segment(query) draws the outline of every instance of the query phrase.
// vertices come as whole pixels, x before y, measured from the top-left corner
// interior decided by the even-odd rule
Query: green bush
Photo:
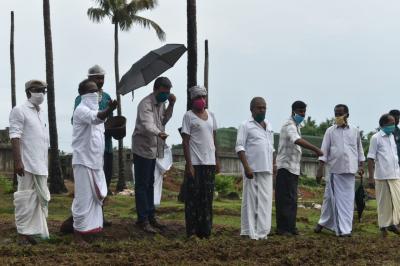
[[[13,186],[12,180],[3,176],[0,176],[0,191],[3,191],[5,193],[14,193]]]
[[[316,187],[320,186],[317,182],[315,178],[303,176],[299,177],[299,185],[303,186],[312,187]]]
[[[236,191],[235,186],[235,182],[236,178],[233,176],[220,175],[216,175],[215,180],[215,190],[219,193],[223,195],[225,195],[229,193],[230,192]]]

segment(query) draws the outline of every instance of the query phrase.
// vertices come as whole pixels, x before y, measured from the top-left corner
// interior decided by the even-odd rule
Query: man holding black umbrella
[[[153,92],[143,99],[138,105],[135,129],[132,136],[132,148],[135,178],[135,193],[137,217],[137,225],[144,231],[150,233],[156,233],[156,228],[161,230],[165,227],[159,223],[155,218],[154,195],[154,174],[156,158],[164,158],[164,151],[165,139],[169,136],[165,132],[165,126],[172,116],[174,106],[176,98],[170,91],[172,87],[171,81],[165,77],[158,77],[154,83]],[[165,102],[170,101],[167,108]]]

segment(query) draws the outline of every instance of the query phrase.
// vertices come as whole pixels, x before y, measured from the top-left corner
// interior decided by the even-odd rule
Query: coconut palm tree
[[[15,66],[14,47],[14,13],[15,12],[11,11],[11,20],[10,39],[10,57],[11,77],[11,93],[12,103],[12,107],[15,107],[16,103],[15,83]]]
[[[193,86],[197,85],[197,33],[196,10],[196,0],[187,0],[187,49],[188,53],[187,70],[187,89]],[[189,110],[191,106],[190,105],[190,98],[189,91],[187,91],[187,110]]]
[[[49,188],[51,193],[61,193],[67,191],[63,180],[60,160],[58,146],[58,137],[56,121],[55,98],[54,79],[53,58],[52,37],[51,30],[50,11],[50,7],[49,0],[43,0],[44,35],[45,41],[46,72],[46,78],[48,86],[47,89],[48,114],[49,126],[50,146],[49,163],[49,181],[50,185]]]
[[[158,38],[163,41],[165,38],[165,33],[157,23],[147,18],[137,15],[140,11],[153,9],[157,5],[157,0],[134,0],[130,1],[124,0],[95,0],[99,7],[93,7],[88,9],[87,14],[92,21],[99,23],[105,18],[108,17],[114,25],[114,56],[115,78],[116,89],[117,90],[120,79],[119,78],[119,68],[118,55],[119,51],[118,36],[119,30],[125,31],[129,31],[134,24],[139,25],[145,28],[154,28]],[[117,187],[117,191],[122,191],[125,187],[123,151],[123,140],[119,140],[118,145],[118,162],[119,170],[118,175],[119,175]],[[121,107],[120,94],[116,91],[117,100],[119,104],[117,110],[118,115],[122,115]]]

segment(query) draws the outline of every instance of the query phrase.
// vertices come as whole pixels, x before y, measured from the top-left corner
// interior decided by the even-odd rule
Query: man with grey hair
[[[235,149],[243,166],[243,192],[241,212],[241,234],[256,240],[261,239],[266,239],[270,231],[271,227],[273,184],[272,177],[276,172],[276,168],[274,152],[274,138],[271,124],[265,118],[267,106],[263,97],[256,97],[252,99],[250,104],[251,118],[247,120],[239,127]]]
[[[206,100],[207,90],[203,87],[199,86],[195,86],[189,89],[191,101],[191,110],[187,111],[183,118],[181,133],[183,140],[183,149],[186,163],[185,170],[186,188],[187,188],[185,200],[185,212],[186,232],[188,237],[195,235],[201,238],[207,238],[210,236],[212,227],[212,208],[215,178],[215,174],[219,172],[219,166],[216,145],[216,136],[217,124],[214,114],[206,109]]]
[[[14,164],[14,170],[18,180],[18,190],[14,193],[15,219],[17,230],[20,237],[20,241],[25,244],[36,244],[34,236],[38,235],[42,238],[49,238],[49,234],[46,219],[48,215],[48,203],[50,199],[50,194],[47,186],[48,170],[48,150],[49,142],[47,125],[40,106],[44,101],[47,85],[44,81],[36,80],[31,80],[25,83],[25,91],[28,98],[26,102],[13,108],[10,114],[9,119],[10,126],[9,135],[12,145]]]

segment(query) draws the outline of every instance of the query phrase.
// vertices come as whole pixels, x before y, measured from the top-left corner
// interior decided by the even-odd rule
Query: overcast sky
[[[249,108],[250,99],[255,96],[265,97],[268,105],[267,116],[276,132],[290,113],[290,105],[295,100],[301,99],[308,104],[307,114],[319,122],[333,116],[333,106],[338,103],[349,104],[351,123],[367,132],[377,127],[379,116],[393,108],[399,108],[400,68],[400,1],[391,0],[380,1],[376,0],[249,0],[245,1],[225,0],[198,0],[197,4],[198,42],[198,83],[203,84],[204,40],[209,38],[210,60],[209,86],[210,90],[210,110],[214,112],[220,127],[237,126],[250,115]],[[115,98],[115,85],[113,59],[113,26],[107,18],[102,24],[91,23],[86,14],[87,8],[96,4],[92,0],[58,0],[51,3],[57,121],[60,149],[70,151],[72,128],[70,120],[79,82],[86,77],[87,69],[96,63],[100,65],[107,71],[104,89]],[[45,79],[45,66],[42,1],[36,0],[0,0],[0,89],[2,93],[0,100],[0,128],[8,127],[8,117],[11,106],[9,52],[10,10],[15,11],[15,42],[17,105],[25,101],[24,82],[30,79]],[[160,0],[156,10],[139,14],[155,20],[167,34],[166,43],[186,43],[186,0]],[[122,76],[134,62],[151,50],[164,45],[157,38],[154,31],[135,27],[129,32],[120,34],[120,71]],[[174,67],[164,74],[172,80],[177,100],[174,115],[167,126],[167,131],[170,135],[169,144],[179,143],[180,139],[177,130],[181,123],[186,104],[186,67],[187,59],[185,54]],[[128,119],[125,146],[131,145],[130,137],[133,132],[138,101],[151,92],[152,84],[138,90],[133,101],[130,94],[123,96],[122,107],[123,113]]]

